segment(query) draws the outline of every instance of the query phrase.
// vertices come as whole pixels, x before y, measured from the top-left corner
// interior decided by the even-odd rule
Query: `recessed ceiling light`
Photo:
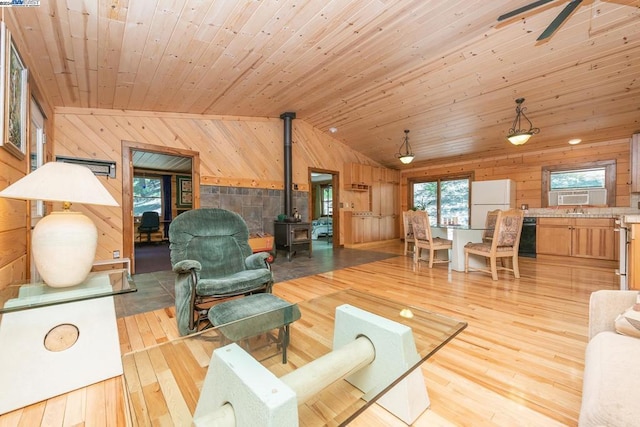
[[[335,127],[330,127],[329,130],[331,133],[335,133],[339,130]]]
[[[579,144],[582,140],[578,138],[573,138],[575,139],[571,139],[567,142],[571,145],[575,145]]]

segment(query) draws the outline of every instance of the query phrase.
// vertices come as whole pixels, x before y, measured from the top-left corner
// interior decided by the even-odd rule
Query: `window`
[[[549,191],[562,190],[595,189],[599,189],[603,188],[607,190],[607,206],[615,206],[616,191],[616,164],[615,160],[602,161],[585,163],[578,163],[570,165],[547,166],[542,168],[542,207],[549,207]]]
[[[605,167],[592,169],[584,169],[565,171],[560,171],[550,172],[550,190],[584,189],[585,188],[605,188]]]
[[[412,182],[413,189],[412,194],[413,198],[412,207],[426,210],[430,219],[431,226],[456,224],[465,226],[469,224],[469,193],[470,181],[469,177],[457,177],[455,178],[442,178],[421,182]]]
[[[154,211],[161,215],[162,203],[162,181],[160,177],[144,177],[136,176],[133,180],[133,200],[134,216],[141,216],[144,211]]]
[[[333,202],[332,187],[331,185],[324,185],[321,187],[322,191],[322,216],[332,216],[333,212],[333,208],[332,203]]]

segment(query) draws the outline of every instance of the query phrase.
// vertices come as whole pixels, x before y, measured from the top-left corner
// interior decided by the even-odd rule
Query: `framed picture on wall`
[[[192,208],[193,198],[192,180],[190,176],[176,176],[177,195],[176,206],[178,208]]]
[[[3,134],[0,144],[17,158],[23,159],[27,152],[27,94],[27,87],[28,71],[15,45],[11,39],[10,33],[2,23],[0,30],[1,34],[0,63],[3,78],[0,90],[2,101],[2,124]]]

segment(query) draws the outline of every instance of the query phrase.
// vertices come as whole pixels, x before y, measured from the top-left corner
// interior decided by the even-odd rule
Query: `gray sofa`
[[[601,290],[592,293],[590,300],[589,315],[589,342],[586,349],[582,399],[579,421],[579,427],[606,426],[640,426],[640,353],[640,339],[615,333],[615,318],[635,303],[638,291]]]

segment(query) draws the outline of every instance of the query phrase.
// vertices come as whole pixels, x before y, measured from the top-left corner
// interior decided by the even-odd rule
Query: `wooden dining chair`
[[[496,218],[496,222],[491,242],[467,243],[464,248],[465,260],[465,273],[469,272],[469,255],[473,254],[486,257],[490,260],[488,269],[474,268],[471,270],[487,272],[491,274],[493,280],[498,280],[497,270],[504,270],[513,272],[515,278],[519,278],[518,251],[523,222],[524,212],[518,209],[512,209],[505,211],[499,211]],[[496,261],[500,258],[511,258],[511,268],[502,264],[498,266]]]
[[[415,250],[414,244],[415,240],[413,234],[412,228],[411,219],[415,211],[411,210],[402,212],[403,222],[403,228],[404,250],[405,257],[409,252],[413,253]],[[408,247],[411,245],[412,250],[410,252]]]
[[[418,266],[422,249],[429,250],[429,268],[432,268],[434,263],[449,263],[449,256],[445,259],[436,259],[436,251],[452,249],[452,241],[450,240],[438,237],[433,237],[427,212],[423,211],[415,211],[411,217],[411,222],[414,238],[414,252],[413,256],[414,266],[414,271]]]

